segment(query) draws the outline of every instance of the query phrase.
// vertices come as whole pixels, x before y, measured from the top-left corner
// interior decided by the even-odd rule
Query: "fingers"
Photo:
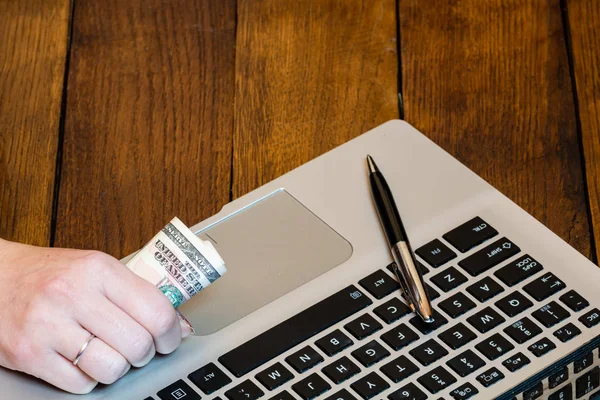
[[[39,365],[39,370],[31,372],[39,378],[65,391],[77,394],[85,394],[90,393],[99,383],[90,377],[77,367],[72,365],[72,362],[56,352],[51,352],[53,353],[44,358],[47,363]]]

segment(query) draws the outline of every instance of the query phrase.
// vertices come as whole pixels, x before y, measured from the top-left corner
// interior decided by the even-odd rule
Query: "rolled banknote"
[[[226,272],[225,263],[211,243],[200,239],[177,218],[174,218],[132,258],[126,264],[133,272],[157,286],[169,299],[175,308],[181,305],[220,277]]]

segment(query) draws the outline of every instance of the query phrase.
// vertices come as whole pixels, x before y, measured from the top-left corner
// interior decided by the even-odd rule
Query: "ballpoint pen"
[[[394,270],[404,296],[410,307],[416,313],[426,322],[433,322],[433,312],[421,274],[417,267],[417,263],[390,189],[385,179],[377,167],[372,157],[368,154],[367,159],[372,197],[395,263]]]

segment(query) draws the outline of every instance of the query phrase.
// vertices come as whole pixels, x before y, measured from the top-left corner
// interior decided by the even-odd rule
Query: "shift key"
[[[473,254],[465,259],[459,262],[459,265],[468,272],[471,276],[477,276],[520,252],[520,248],[505,237],[503,237]]]

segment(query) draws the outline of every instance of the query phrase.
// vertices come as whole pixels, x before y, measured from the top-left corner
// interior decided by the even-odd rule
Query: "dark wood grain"
[[[40,245],[49,245],[57,146],[58,142],[60,114],[69,25],[69,1],[61,0],[0,1],[0,238]]]
[[[577,0],[571,0],[567,2],[568,17],[571,36],[573,67],[577,91],[578,107],[585,164],[591,219],[594,232],[596,256],[600,255],[600,0],[587,1]]]
[[[559,1],[494,0],[486,1],[473,0],[438,2],[404,0],[399,3],[403,89],[406,120],[414,125],[585,255],[590,256],[591,244],[571,83]]]
[[[238,26],[236,60],[236,94],[235,111],[233,196],[237,197],[265,183],[389,119],[398,118],[396,32],[395,7],[394,0],[367,0],[363,1],[329,0],[308,0],[299,2],[279,0],[238,0]]]
[[[61,179],[56,237],[56,245],[99,249],[119,257],[138,249],[175,215],[191,225],[215,213],[229,200],[234,80],[235,0],[203,1],[184,0],[162,1],[158,0],[102,1],[81,0],[76,3],[73,29],[72,54],[68,82],[63,171]]]

